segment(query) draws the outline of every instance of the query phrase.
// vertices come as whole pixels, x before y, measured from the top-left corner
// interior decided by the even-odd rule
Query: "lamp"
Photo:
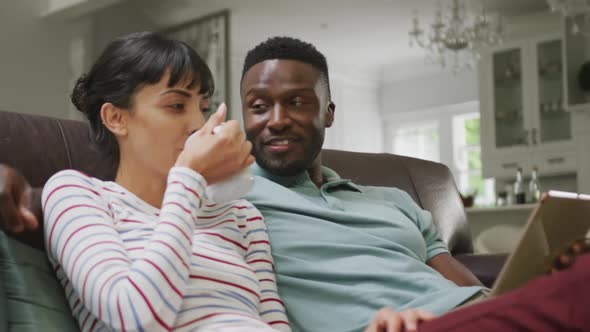
[[[422,29],[416,11],[413,20],[413,28],[409,31],[410,41],[410,46],[416,45],[424,49],[427,53],[427,62],[436,63],[445,68],[451,63],[452,71],[456,73],[466,68],[472,69],[480,57],[479,50],[483,47],[496,45],[501,42],[502,28],[499,16],[495,21],[483,8],[472,20],[467,18],[467,11],[464,4],[457,0],[452,0],[449,10],[444,10],[439,2],[434,18],[434,22],[430,24],[430,30],[427,32]]]

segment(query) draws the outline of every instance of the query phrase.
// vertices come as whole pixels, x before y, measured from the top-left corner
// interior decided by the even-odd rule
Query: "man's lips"
[[[293,137],[275,137],[268,139],[264,140],[264,146],[273,153],[283,153],[289,151],[294,148],[294,147],[300,140]]]

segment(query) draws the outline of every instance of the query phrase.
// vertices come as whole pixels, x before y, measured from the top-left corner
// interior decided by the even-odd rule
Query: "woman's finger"
[[[437,317],[433,314],[427,311],[421,310],[417,310],[421,319],[421,320],[425,320],[425,321],[433,319]]]
[[[386,320],[386,331],[389,332],[402,332],[403,330],[403,322],[402,317],[398,314],[395,314],[388,316]]]
[[[214,128],[222,123],[225,119],[227,112],[227,107],[225,103],[222,103],[218,108],[216,112],[211,115],[205,124],[202,128],[202,130],[206,133],[212,133]]]
[[[420,319],[419,316],[418,312],[415,310],[407,310],[401,314],[401,317],[406,331],[411,332],[415,332],[417,329],[417,324]]]
[[[379,322],[377,320],[373,320],[367,327],[364,331],[365,332],[379,332],[378,328],[379,326]]]

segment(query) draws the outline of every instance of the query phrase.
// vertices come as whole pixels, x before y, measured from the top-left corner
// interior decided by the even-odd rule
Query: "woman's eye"
[[[205,108],[203,108],[201,109],[202,113],[206,115],[210,113],[211,109],[207,107]]]
[[[169,105],[169,109],[170,108],[175,111],[179,112],[184,110],[184,104],[178,103],[174,104]]]

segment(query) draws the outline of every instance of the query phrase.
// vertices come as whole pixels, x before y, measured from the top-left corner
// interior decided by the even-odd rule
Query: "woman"
[[[87,75],[79,79],[72,94],[72,102],[88,119],[97,144],[117,160],[115,182],[104,182],[72,170],[61,171],[52,177],[45,186],[42,200],[45,224],[45,241],[49,258],[64,288],[73,313],[83,331],[113,330],[122,331],[136,330],[259,331],[289,330],[284,307],[278,296],[266,228],[259,211],[245,200],[216,204],[206,198],[205,187],[231,176],[252,163],[251,146],[236,121],[228,121],[217,135],[211,131],[224,120],[226,110],[224,105],[205,122],[208,99],[214,88],[211,73],[201,58],[188,45],[154,33],[138,33],[125,36],[110,43]],[[196,132],[195,136],[184,146],[189,136]]]

